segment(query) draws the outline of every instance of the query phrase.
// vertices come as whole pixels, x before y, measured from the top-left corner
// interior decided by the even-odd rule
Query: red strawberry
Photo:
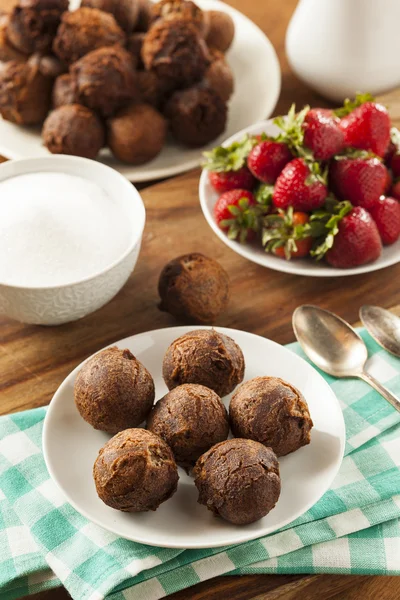
[[[391,165],[391,161],[394,155],[397,151],[397,147],[391,140],[390,142],[384,157],[384,163],[389,169]]]
[[[283,143],[269,140],[265,140],[256,145],[251,151],[247,159],[247,164],[252,174],[259,180],[265,183],[273,184],[284,167],[293,157],[287,145]]]
[[[312,151],[315,159],[324,161],[329,159],[340,152],[344,146],[344,135],[339,125],[340,121],[330,109],[310,109],[305,117],[303,125],[304,133],[304,145]]]
[[[371,207],[369,211],[375,222],[379,231],[383,245],[387,245],[394,244],[400,236],[400,205],[398,201],[390,197],[382,197]]]
[[[359,206],[352,209],[352,211],[341,220],[338,226],[338,232],[334,238],[333,247],[326,254],[326,260],[332,266],[338,268],[349,268],[358,266],[375,261],[381,255],[382,245],[377,226],[368,211]]]
[[[387,182],[387,169],[378,158],[359,158],[343,157],[335,159],[332,163],[330,170],[330,181],[333,189],[339,198],[349,200],[352,204],[362,206],[367,209],[372,204],[384,193]]]
[[[396,151],[393,155],[391,159],[390,165],[394,178],[396,178],[400,177],[400,154]]]
[[[257,204],[253,194],[249,190],[237,189],[226,192],[219,197],[214,207],[214,217],[217,224],[221,230],[227,232],[229,238],[235,240],[239,238],[240,242],[250,241],[254,238],[259,226],[257,214],[253,207]]]
[[[304,226],[309,222],[309,214],[302,212],[294,212],[290,208],[286,213],[280,210],[277,215],[270,215],[265,219],[266,225],[263,231],[263,242],[267,251],[270,251],[280,258],[285,258],[288,260],[291,258],[300,258],[309,256],[313,242]]]
[[[344,134],[345,142],[346,146],[371,151],[379,156],[384,157],[389,145],[390,139],[390,131],[391,125],[389,115],[385,107],[380,104],[373,102],[366,102],[355,108],[351,113],[343,117],[340,122],[340,127]]]
[[[393,182],[393,178],[391,173],[387,168],[386,173],[386,181],[384,193],[387,194],[391,189]]]
[[[309,212],[322,206],[328,193],[328,190],[323,178],[318,171],[318,163],[313,163],[310,168],[303,158],[297,158],[288,163],[284,168],[278,178],[275,185],[273,197],[273,203],[278,208],[287,208],[291,206],[298,211]]]
[[[236,171],[217,172],[211,171],[209,173],[209,179],[211,184],[216,191],[220,193],[236,189],[241,189],[252,190],[255,185],[255,179],[247,167],[243,167]]]
[[[391,197],[395,198],[396,200],[400,201],[400,178],[399,180],[395,180],[392,186],[390,193]]]

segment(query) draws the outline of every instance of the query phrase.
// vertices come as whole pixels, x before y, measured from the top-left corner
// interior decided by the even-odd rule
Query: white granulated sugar
[[[54,172],[39,172],[14,177],[0,182],[0,283],[30,287],[53,286],[71,283],[96,274],[109,266],[127,250],[130,242],[130,230],[127,220],[117,202],[112,198],[96,183],[79,176]]]

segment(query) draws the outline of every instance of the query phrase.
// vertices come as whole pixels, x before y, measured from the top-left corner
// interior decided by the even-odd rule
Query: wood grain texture
[[[139,263],[128,283],[115,299],[102,309],[78,322],[55,328],[27,326],[0,317],[0,415],[47,404],[63,379],[79,362],[105,345],[121,338],[150,329],[175,325],[173,318],[157,309],[157,279],[164,263],[177,255],[192,251],[199,251],[217,258],[227,270],[231,279],[232,297],[228,311],[219,320],[218,325],[246,330],[266,336],[282,344],[292,341],[291,315],[295,307],[303,303],[314,303],[334,311],[353,323],[357,320],[359,307],[366,302],[387,307],[400,303],[400,290],[397,282],[400,275],[400,264],[379,272],[348,278],[305,278],[271,271],[248,262],[230,251],[212,233],[201,214],[197,191],[199,171],[194,171],[185,175],[151,187],[142,192],[147,212],[147,224]],[[258,576],[220,577],[170,596],[170,600],[308,600],[338,598],[345,600],[393,600],[398,597],[399,580],[395,578],[342,576]],[[268,36],[277,50],[282,68],[282,91],[275,114],[286,112],[294,100],[297,104],[328,105],[324,101],[298,81],[290,71],[284,54],[284,38],[287,25],[297,0],[230,0],[229,4],[239,9],[258,24]],[[394,117],[400,121],[400,94],[396,92],[384,97]],[[70,597],[63,588],[34,596],[38,600],[65,600]],[[15,0],[0,0],[0,8],[8,9]]]

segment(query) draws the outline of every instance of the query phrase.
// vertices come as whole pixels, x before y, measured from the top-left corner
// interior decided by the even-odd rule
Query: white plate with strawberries
[[[226,245],[245,258],[268,268],[300,275],[324,277],[353,275],[381,269],[400,262],[400,134],[392,127],[387,110],[365,94],[337,111],[305,108],[296,115],[294,106],[286,117],[261,122],[243,130],[205,156],[205,167],[200,178],[199,191],[202,210],[211,228]]]

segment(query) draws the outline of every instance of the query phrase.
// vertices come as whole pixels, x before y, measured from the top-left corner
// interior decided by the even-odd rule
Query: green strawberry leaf
[[[230,240],[239,240],[242,244],[247,240],[249,229],[257,232],[261,229],[262,207],[258,206],[250,206],[247,198],[244,197],[239,200],[238,205],[229,205],[227,208],[234,218],[230,219],[224,219],[219,222],[219,226],[224,229],[228,228],[227,235]]]
[[[275,137],[269,135],[264,132],[262,132],[258,137],[260,142],[265,141],[272,141],[276,139]]]
[[[316,221],[311,221],[308,225],[308,235],[313,238],[320,238],[326,235],[326,228],[324,223]]]
[[[241,211],[239,207],[235,205],[230,205],[227,207],[229,212],[235,217],[238,217],[241,213]]]
[[[248,198],[244,197],[240,199],[239,198],[238,205],[242,211],[244,211],[249,207],[249,203]]]
[[[254,193],[255,198],[258,204],[269,209],[271,207],[274,189],[274,186],[272,185],[261,183],[258,187]]]
[[[274,122],[282,131],[278,136],[276,140],[287,144],[292,153],[296,156],[302,157],[309,161],[315,160],[312,153],[308,148],[304,147],[304,131],[303,126],[304,120],[310,108],[309,106],[305,106],[300,112],[296,114],[296,107],[293,103],[286,117],[281,116],[274,118]]]
[[[305,180],[305,185],[309,186],[317,182],[327,185],[328,173],[328,165],[322,171],[320,164],[315,161],[307,163],[309,168],[310,173]]]
[[[225,228],[229,227],[235,223],[236,223],[236,220],[234,219],[224,219],[219,222],[220,227]]]
[[[262,236],[262,244],[266,252],[274,252],[279,247],[284,247],[285,257],[289,261],[293,253],[297,251],[296,241],[310,237],[310,223],[293,225],[293,207],[289,207],[286,211],[280,210],[276,213],[270,214],[264,217],[263,221]]]
[[[227,235],[228,239],[232,240],[236,240],[238,236],[240,233],[240,227],[235,223],[231,225],[227,233]]]
[[[210,151],[202,153],[205,159],[202,165],[205,168],[214,172],[219,172],[236,171],[240,169],[246,164],[246,160],[248,155],[252,149],[258,142],[253,136],[246,135],[241,141],[234,142],[228,147],[220,146],[216,147]]]
[[[351,100],[348,98],[345,100],[343,106],[335,110],[334,113],[337,117],[341,118],[349,114],[356,108],[367,102],[374,102],[375,98],[371,94],[367,93],[362,93],[358,92],[354,100]]]
[[[339,230],[339,223],[353,208],[352,204],[348,201],[339,201],[331,195],[327,199],[323,208],[313,212],[310,217],[310,236],[316,238],[316,243],[314,247],[311,251],[311,255],[318,260],[321,260],[329,249],[333,247],[334,239]]]
[[[346,148],[341,151],[341,153],[333,157],[334,160],[342,160],[351,158],[353,159],[360,158],[364,159],[373,158],[378,158],[382,163],[383,158],[377,155],[370,151],[353,148]]]

